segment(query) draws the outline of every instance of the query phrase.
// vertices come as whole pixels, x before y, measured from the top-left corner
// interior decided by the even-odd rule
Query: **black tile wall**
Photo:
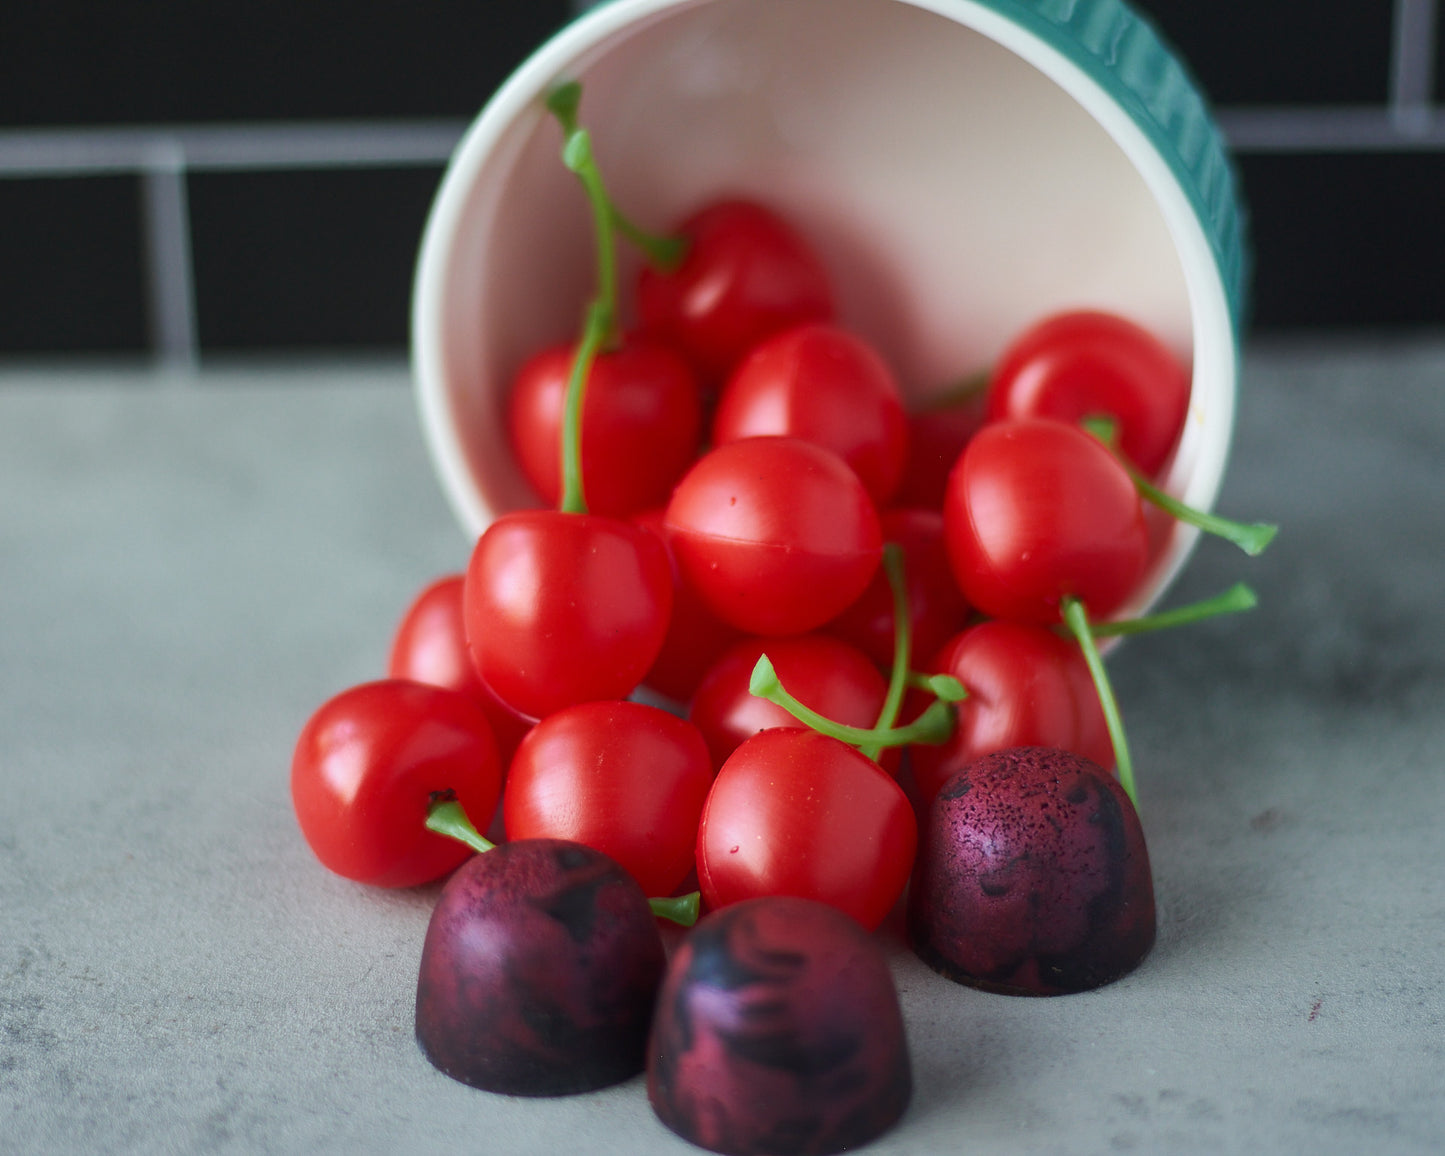
[[[1169,41],[1180,48],[1202,86],[1216,104],[1380,104],[1388,98],[1393,4],[1388,0],[1323,3],[1319,0],[1143,0],[1135,6],[1148,15]]]
[[[66,180],[0,180],[0,354],[26,355],[65,351],[81,353],[141,352],[149,345],[145,312],[138,180],[132,177],[88,177]]]
[[[46,0],[42,3],[17,0],[0,6],[0,124],[42,125],[209,122],[230,120],[460,116],[472,114],[525,54],[570,17],[567,0],[480,0],[474,3],[419,3],[413,0],[251,0],[225,4],[180,0]]]
[[[45,4],[0,3],[0,131],[79,125],[226,124],[246,121],[468,119],[505,75],[577,6],[567,0],[489,0],[476,4],[419,5],[401,0],[248,0],[223,7],[186,0],[47,0]],[[405,346],[411,272],[422,223],[441,169],[422,167],[313,172],[192,172],[188,177],[198,325],[202,351]],[[1255,321],[1257,329],[1339,326],[1445,326],[1445,145],[1334,154],[1255,150],[1239,157],[1256,250]],[[149,347],[139,179],[132,176],[0,180],[0,357],[73,352],[134,352]],[[1326,113],[1349,105],[1384,109],[1391,94],[1393,0],[1135,0],[1181,53],[1223,114],[1247,105]],[[1437,137],[1445,110],[1445,17],[1434,22]]]
[[[1445,151],[1390,154],[1314,154],[1246,156],[1241,163],[1244,189],[1255,220],[1255,313],[1258,324],[1279,328],[1339,326],[1372,327],[1445,325]]]
[[[202,349],[400,347],[406,345],[411,278],[424,219],[440,178],[440,169],[193,174],[189,183],[199,333]]]

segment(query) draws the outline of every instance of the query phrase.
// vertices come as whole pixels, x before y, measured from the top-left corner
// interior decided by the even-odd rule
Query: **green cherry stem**
[[[612,228],[640,250],[651,265],[663,272],[673,272],[686,257],[689,245],[685,237],[668,237],[655,235],[645,231],[624,215],[608,197],[606,207],[608,221]],[[578,114],[582,92],[581,84],[574,80],[557,86],[548,94],[546,105],[561,125],[565,138],[570,138],[579,128]]]
[[[575,353],[565,397],[561,437],[562,488],[559,509],[567,513],[588,513],[581,463],[581,427],[586,388],[597,354],[617,343],[617,263],[612,206],[593,153],[589,134],[578,125],[577,115],[581,97],[581,85],[574,81],[557,86],[547,97],[547,108],[557,118],[564,135],[562,157],[566,167],[579,178],[591,207],[596,248],[597,294],[586,310],[582,336]]]
[[[952,700],[939,697],[912,723],[902,727],[861,728],[839,723],[820,714],[799,701],[784,688],[769,658],[764,654],[759,657],[751,676],[749,687],[751,693],[783,708],[811,729],[860,749],[917,744],[941,744],[951,736],[955,722]]]
[[[661,236],[646,232],[625,216],[613,205],[611,213],[612,220],[615,230],[641,251],[649,264],[659,272],[670,273],[679,268],[686,257],[690,247],[688,238],[684,236]]]
[[[574,128],[566,136],[562,154],[564,163],[578,177],[586,192],[592,210],[596,248],[598,288],[593,307],[605,312],[609,328],[608,340],[614,339],[617,293],[617,270],[615,237],[613,228],[611,203],[592,151],[590,135],[585,129]]]
[[[907,686],[907,678],[911,656],[911,613],[907,595],[904,554],[901,545],[892,542],[884,544],[882,563],[891,590],[894,628],[894,650],[889,682],[883,704],[875,724],[875,729],[891,729],[895,725]],[[871,744],[860,748],[865,755],[876,761],[881,753],[882,747]]]
[[[1141,634],[1191,624],[1221,615],[1246,611],[1255,607],[1259,601],[1255,593],[1247,584],[1240,582],[1218,595],[1169,610],[1134,618],[1092,624],[1092,633],[1095,638]]]
[[[1190,507],[1155,486],[1117,448],[1117,426],[1113,418],[1096,416],[1083,419],[1082,426],[1112,451],[1130,476],[1141,496],[1182,522],[1231,542],[1250,556],[1259,555],[1278,533],[1278,525],[1266,523],[1242,523]]]
[[[696,924],[700,911],[700,891],[694,891],[682,896],[663,898],[650,898],[648,901],[654,915],[684,927],[690,927]]]
[[[586,514],[588,510],[585,494],[581,449],[582,415],[587,383],[595,358],[608,339],[611,323],[605,307],[599,302],[594,302],[587,310],[583,334],[576,351],[565,395],[561,439],[562,490],[558,508],[564,513]]]
[[[1089,670],[1094,682],[1114,750],[1116,765],[1120,783],[1137,810],[1138,802],[1131,757],[1118,705],[1096,644],[1094,635],[1084,605],[1076,598],[1067,595],[1062,602],[1064,620],[1079,643]]]
[[[578,127],[577,115],[580,105],[582,90],[580,82],[574,80],[561,83],[550,90],[546,98],[546,108],[558,120],[565,137]]]
[[[618,344],[618,271],[615,233],[621,232],[641,248],[652,262],[665,266],[683,259],[686,241],[651,237],[623,217],[608,194],[593,152],[589,133],[578,124],[582,85],[573,81],[556,86],[547,96],[546,107],[558,121],[564,136],[562,155],[565,166],[577,176],[586,193],[592,214],[596,248],[597,292],[586,311],[582,336],[577,345],[565,396],[561,440],[562,485],[559,509],[566,513],[588,513],[581,461],[581,431],[585,392],[593,365],[599,353]]]
[[[1206,532],[1230,541],[1250,556],[1259,555],[1278,533],[1278,525],[1266,523],[1244,523],[1235,521],[1189,507],[1153,485],[1131,465],[1125,465],[1136,486],[1144,497],[1177,519]]]
[[[428,806],[425,826],[430,830],[458,841],[481,853],[493,850],[497,846],[478,833],[453,791],[433,792]]]
[[[429,802],[425,824],[428,829],[462,843],[480,854],[494,850],[496,845],[480,834],[470,820],[453,791],[434,791]],[[655,916],[666,919],[685,927],[692,927],[698,919],[700,908],[700,893],[695,891],[682,896],[661,898],[649,898],[648,903]]]
[[[908,687],[929,693],[946,702],[955,703],[962,701],[969,696],[967,690],[959,680],[953,676],[944,674],[932,674],[915,671],[908,671],[905,680]]]
[[[939,413],[972,402],[986,391],[991,380],[992,370],[984,367],[951,383],[939,393],[923,400],[916,408],[917,413]]]

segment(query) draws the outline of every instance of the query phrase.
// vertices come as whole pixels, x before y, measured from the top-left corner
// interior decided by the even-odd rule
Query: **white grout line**
[[[1232,150],[1244,154],[1399,152],[1445,152],[1445,120],[1428,105],[1414,109],[1416,116],[1403,118],[1397,109],[1380,106],[1350,107],[1237,107],[1215,109],[1215,118]]]
[[[1429,133],[1435,118],[1432,106],[1436,47],[1435,35],[1437,11],[1436,0],[1395,0],[1390,82],[1390,107],[1392,118],[1398,127],[1405,133]]]
[[[142,177],[142,211],[152,349],[163,368],[184,372],[195,368],[200,358],[184,153],[177,149],[158,150],[150,158]]]
[[[200,353],[186,176],[191,171],[274,171],[292,169],[440,166],[449,159],[466,126],[462,121],[367,123],[343,126],[308,123],[268,125],[0,131],[0,179],[122,174],[140,176],[148,318],[153,353],[163,368],[185,371],[198,365]]]
[[[148,126],[104,128],[34,130],[0,130],[0,177],[41,177],[143,172],[152,156],[178,154],[188,171],[259,170],[428,166],[445,164],[467,126],[461,119],[334,124],[322,122],[288,122],[207,126]]]

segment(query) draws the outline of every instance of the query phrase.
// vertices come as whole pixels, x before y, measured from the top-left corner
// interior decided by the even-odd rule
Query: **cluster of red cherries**
[[[393,641],[387,678],[337,695],[307,722],[293,758],[292,793],[303,834],[327,868],[368,884],[406,888],[453,874],[429,930],[418,997],[418,1038],[439,1068],[478,1086],[533,1095],[578,1090],[632,1075],[652,1031],[652,1101],[672,1128],[710,1148],[734,1143],[691,1127],[683,1079],[694,1023],[649,1024],[663,965],[652,914],[711,912],[675,954],[672,986],[738,970],[735,992],[799,990],[837,1021],[839,1001],[799,978],[830,956],[856,956],[914,878],[908,929],[919,955],[947,976],[995,990],[1064,991],[1098,985],[1132,967],[1154,941],[1153,902],[1124,734],[1095,643],[1101,638],[1251,606],[1248,589],[1150,619],[1110,621],[1138,590],[1178,517],[1259,551],[1273,532],[1188,511],[1156,488],[1186,420],[1190,374],[1165,345],[1128,319],[1094,310],[1048,316],[1014,339],[990,373],[909,414],[895,373],[872,345],[839,323],[825,264],[789,222],[752,200],[707,203],[665,238],[644,233],[611,202],[578,114],[579,88],[565,84],[548,101],[594,219],[599,283],[576,342],[537,353],[518,370],[506,413],[514,456],[540,504],[498,516],[478,539],[466,570],[431,583],[405,613]],[[457,957],[464,927],[513,925],[540,905],[553,922],[512,976],[555,972],[563,944],[595,938],[602,908],[629,909],[645,960],[610,970],[608,981],[647,993],[629,1025],[572,1006],[577,993],[511,993],[512,1005],[551,1000],[580,1034],[548,1044],[527,1025],[458,1012],[471,975]],[[963,864],[985,842],[1008,846],[1010,827],[1103,888],[1128,877],[1122,912],[1018,874],[1020,860]],[[908,1097],[900,1026],[872,1088],[871,1134],[897,1117]],[[639,246],[646,260],[625,310],[617,287],[617,240]],[[1016,910],[959,928],[961,872],[981,898]],[[1090,914],[1038,912],[1039,889]],[[777,942],[809,965],[779,976]],[[578,1053],[607,1057],[600,1075],[578,1065]],[[526,1037],[520,1061],[499,1042]]]

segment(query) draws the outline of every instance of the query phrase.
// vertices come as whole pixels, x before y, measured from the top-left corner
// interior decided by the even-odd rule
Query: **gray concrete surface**
[[[286,792],[291,743],[309,712],[335,690],[380,674],[392,625],[413,592],[434,575],[463,566],[467,548],[429,471],[402,365],[256,365],[173,379],[111,368],[0,371],[0,1150],[22,1152],[666,1153],[692,1151],[654,1121],[641,1082],[552,1103],[488,1096],[451,1082],[424,1063],[411,1036],[415,970],[434,889],[384,894],[327,875],[300,841]],[[1221,510],[1283,523],[1278,542],[1258,561],[1205,542],[1170,601],[1205,595],[1247,578],[1263,598],[1252,615],[1131,642],[1111,659],[1135,754],[1161,910],[1159,944],[1138,972],[1103,991],[1055,1000],[1017,1000],[956,987],[918,965],[886,930],[913,1045],[917,1095],[901,1126],[868,1149],[877,1153],[1434,1153],[1445,1150],[1445,868],[1438,831],[1445,825],[1445,342],[1255,342],[1246,359],[1237,442]]]

